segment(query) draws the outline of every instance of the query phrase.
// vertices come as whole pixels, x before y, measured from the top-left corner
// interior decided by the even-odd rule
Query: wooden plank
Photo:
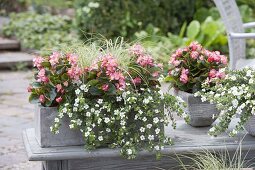
[[[0,36],[0,50],[20,50],[20,42],[17,40],[2,38]]]
[[[234,151],[238,148],[240,140],[242,143],[242,151],[249,151],[253,153],[255,146],[255,138],[248,135],[244,132],[239,134],[237,137],[233,138],[228,137],[226,134],[214,138],[207,135],[208,128],[210,127],[196,128],[186,125],[182,120],[177,122],[177,128],[174,132],[171,126],[165,127],[165,132],[167,136],[171,136],[175,142],[175,145],[171,146],[167,146],[163,151],[164,154],[181,154],[191,152],[199,152],[205,150],[203,149],[217,151],[228,149],[230,151]],[[25,146],[28,156],[29,160],[34,161],[59,160],[67,160],[71,159],[75,160],[80,159],[87,159],[85,160],[95,159],[99,160],[109,158],[113,159],[117,159],[121,158],[119,154],[119,149],[111,149],[105,148],[99,149],[89,152],[85,150],[83,146],[56,147],[46,148],[41,148],[35,139],[34,133],[34,129],[28,129],[23,132],[23,138]],[[154,154],[146,151],[141,151],[138,156],[137,160],[141,159],[141,161],[145,157],[155,157]]]
[[[5,68],[14,66],[15,64],[22,63],[27,63],[28,66],[32,66],[32,61],[34,57],[35,56],[27,53],[21,52],[3,52],[1,53],[0,54],[0,68]]]

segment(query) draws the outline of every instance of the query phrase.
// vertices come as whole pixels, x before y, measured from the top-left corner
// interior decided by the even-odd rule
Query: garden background
[[[68,0],[0,0],[0,14],[1,18],[9,18],[9,23],[3,26],[1,29],[0,37],[16,39],[21,43],[22,51],[32,53],[47,54],[52,48],[56,50],[73,44],[77,44],[104,38],[115,40],[118,37],[123,37],[126,42],[134,42],[139,41],[161,62],[166,66],[170,55],[176,48],[184,46],[195,40],[202,44],[206,48],[213,50],[219,50],[224,54],[228,55],[228,49],[227,38],[224,26],[220,19],[220,16],[214,4],[211,0],[142,0],[138,1],[134,0]],[[33,168],[36,163],[27,163],[26,158],[21,139],[21,132],[23,128],[32,127],[33,107],[28,104],[27,100],[26,87],[32,75],[31,70],[26,68],[27,64],[18,63],[12,68],[16,71],[4,70],[0,70],[0,100],[1,106],[0,123],[3,128],[0,133],[0,168],[7,169],[24,169]],[[237,0],[242,17],[244,22],[254,21],[255,15],[255,1],[251,0]],[[247,53],[249,58],[254,58],[255,48],[255,40],[251,39],[247,41]],[[16,124],[15,128],[19,127],[21,129],[12,129],[12,124]]]

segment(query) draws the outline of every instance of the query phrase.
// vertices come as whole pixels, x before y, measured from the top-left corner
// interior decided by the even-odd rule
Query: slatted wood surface
[[[89,170],[102,169],[157,169],[157,167],[164,168],[172,168],[178,166],[178,163],[169,157],[176,157],[176,154],[185,154],[207,150],[218,151],[227,149],[230,153],[236,151],[241,141],[242,141],[242,151],[245,155],[248,152],[246,159],[254,158],[255,142],[255,138],[249,135],[244,132],[240,134],[235,138],[231,138],[226,135],[222,135],[216,138],[211,137],[206,134],[209,127],[195,128],[185,124],[183,121],[177,121],[177,130],[174,131],[170,126],[165,128],[166,135],[173,137],[175,145],[166,147],[163,152],[165,156],[160,161],[156,160],[154,154],[146,151],[142,151],[135,160],[127,160],[122,158],[119,154],[119,149],[109,149],[107,148],[99,149],[89,152],[85,150],[83,146],[56,147],[48,148],[41,148],[35,139],[34,134],[34,129],[28,129],[23,132],[23,138],[26,150],[28,155],[28,159],[32,161],[43,161],[47,170],[52,166],[57,166],[61,167],[60,169],[66,170],[91,169]]]

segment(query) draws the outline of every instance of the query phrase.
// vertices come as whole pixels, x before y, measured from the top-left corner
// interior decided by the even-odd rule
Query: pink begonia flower
[[[225,78],[225,73],[223,72],[218,71],[216,74],[216,78],[217,77],[221,79]]]
[[[190,55],[192,59],[197,59],[199,55],[200,54],[196,51],[192,51]]]
[[[220,59],[222,64],[226,65],[228,61],[227,62],[227,57],[223,55],[220,55]]]
[[[46,73],[45,69],[41,69],[38,74],[37,77],[38,78],[37,81],[40,82],[48,83],[49,81],[48,77],[44,74]]]
[[[181,82],[185,84],[188,82],[188,78],[187,74],[181,74],[180,79]]]
[[[66,87],[68,86],[68,81],[66,81],[62,84]]]
[[[184,69],[184,67],[181,72],[181,74],[185,74],[188,75],[189,74],[189,70],[188,69]]]
[[[209,53],[208,62],[216,62],[217,63],[221,61],[221,59],[220,55],[218,51],[213,52]]]
[[[153,78],[154,77],[158,77],[159,75],[159,71],[154,71],[156,72],[152,73]]]
[[[199,55],[199,60],[204,60],[204,56],[202,54],[200,57]]]
[[[109,85],[108,84],[104,84],[103,86],[102,84],[102,90],[104,91],[108,91],[109,89]]]
[[[177,49],[175,53],[176,57],[178,57],[182,56],[183,52],[183,49],[179,48],[180,49]]]
[[[218,72],[214,69],[211,69],[209,73],[209,77],[211,78],[215,78],[217,73]]]
[[[150,66],[154,66],[154,62],[153,58],[149,55],[142,55],[140,56],[139,56],[136,62],[143,67]]]
[[[42,65],[41,64],[44,60],[45,59],[39,56],[37,58],[36,56],[33,60],[33,66],[38,68],[38,69],[42,68]]]
[[[56,97],[56,102],[60,103],[62,101],[62,97],[61,96],[57,98]]]
[[[74,66],[74,67],[69,68],[67,72],[68,76],[72,79],[75,80],[79,80],[79,78],[82,72],[80,68],[78,66]]]
[[[163,69],[163,64],[162,63],[158,63],[157,66],[161,69]]]
[[[62,89],[62,85],[61,84],[57,84],[56,86],[57,90],[57,92],[60,92]]]
[[[67,59],[71,65],[77,65],[78,57],[76,54],[68,54],[66,55]]]
[[[136,85],[141,84],[141,78],[139,77],[137,77],[133,79],[132,82]]]
[[[52,66],[55,66],[58,62],[59,64],[59,61],[60,53],[56,52],[53,52],[53,53],[50,57],[49,61]]]
[[[197,51],[198,49],[198,51],[202,50],[202,48],[201,44],[200,44],[197,42],[192,42],[189,46],[189,48],[193,51]]]
[[[39,98],[40,103],[44,103],[45,101],[45,96],[44,95],[40,95]]]
[[[133,54],[134,54],[138,56],[142,55],[144,52],[144,48],[139,44],[135,44],[128,50]]]
[[[27,89],[28,92],[32,92],[32,88],[33,89],[31,85],[30,84],[27,88]]]

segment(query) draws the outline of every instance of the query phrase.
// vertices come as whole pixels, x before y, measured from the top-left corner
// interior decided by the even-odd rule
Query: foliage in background
[[[159,28],[165,34],[169,32],[177,32],[180,28],[184,21],[190,21],[194,13],[195,4],[195,0],[183,0],[179,1],[173,0],[159,0],[155,1],[147,0],[142,0],[138,1],[134,0],[125,1],[119,0],[103,0],[99,1],[89,0],[77,0],[75,8],[76,8],[76,23],[80,32],[83,37],[86,32],[95,32],[103,35],[107,38],[113,38],[119,36],[127,37],[129,38],[133,36],[135,32],[143,30],[150,24],[154,25]]]
[[[71,42],[76,40],[75,36],[71,32],[71,21],[68,17],[62,16],[55,16],[48,14],[39,15],[39,14],[28,12],[24,13],[12,14],[11,19],[9,23],[3,27],[3,35],[10,37],[15,37],[21,41],[23,47],[33,49],[41,50],[42,48],[46,49],[50,49],[58,46],[62,43],[66,43]]]

